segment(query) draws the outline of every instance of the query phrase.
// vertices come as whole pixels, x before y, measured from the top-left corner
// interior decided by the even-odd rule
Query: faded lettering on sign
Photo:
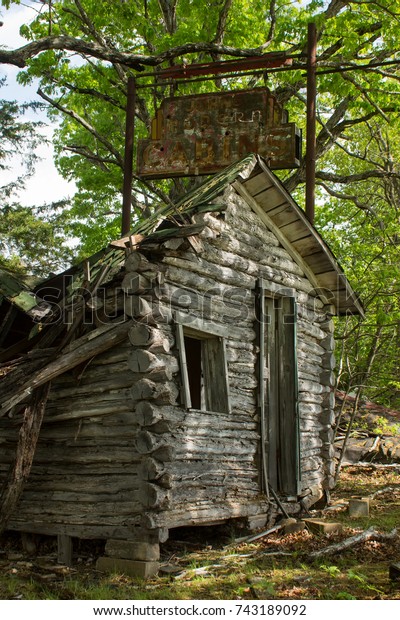
[[[256,153],[266,158],[271,168],[294,168],[300,164],[301,144],[301,135],[294,123],[287,122],[287,115],[267,87],[251,90],[204,94],[164,99],[152,124],[152,135],[150,139],[139,140],[138,149],[138,175],[147,178],[160,178],[170,176],[184,176],[215,173],[250,153]]]

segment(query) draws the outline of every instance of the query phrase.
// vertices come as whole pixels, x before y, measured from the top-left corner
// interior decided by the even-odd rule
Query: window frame
[[[175,317],[176,327],[176,338],[180,364],[181,378],[181,402],[186,409],[193,410],[188,368],[188,363],[185,344],[185,337],[201,340],[202,367],[204,383],[206,407],[198,410],[217,413],[231,413],[228,368],[226,352],[226,342],[217,326],[197,318],[180,314]],[[218,404],[213,407],[213,402]]]

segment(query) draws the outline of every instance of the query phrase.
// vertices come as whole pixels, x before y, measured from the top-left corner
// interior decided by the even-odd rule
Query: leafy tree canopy
[[[24,189],[26,180],[33,172],[38,161],[35,149],[44,139],[40,131],[41,122],[24,120],[24,113],[29,109],[35,109],[39,104],[29,104],[19,105],[14,101],[0,100],[0,173],[8,170],[11,161],[18,157],[19,171],[11,181],[0,186],[0,266],[22,273],[28,272],[40,275],[48,274],[50,270],[58,271],[71,257],[71,252],[63,245],[64,235],[62,223],[65,203],[29,207],[23,206],[18,202],[18,192]],[[1,80],[0,86],[5,85],[5,80]]]
[[[59,171],[76,182],[79,188],[67,217],[68,231],[82,239],[82,253],[92,252],[119,233],[127,77],[170,65],[246,56],[281,50],[293,56],[296,70],[185,85],[158,85],[157,89],[140,89],[136,107],[136,138],[148,134],[152,116],[163,97],[196,91],[239,88],[267,84],[277,95],[298,125],[305,128],[306,42],[308,21],[315,21],[318,34],[317,173],[318,195],[317,224],[324,232],[353,282],[358,284],[368,309],[367,320],[352,319],[342,324],[341,374],[343,385],[350,390],[368,383],[370,393],[392,402],[400,394],[395,388],[399,370],[395,350],[400,340],[398,275],[399,177],[400,0],[314,0],[296,5],[278,0],[39,0],[32,2],[36,17],[20,31],[28,42],[18,50],[0,50],[0,61],[20,67],[19,82],[27,83],[37,76],[40,80],[39,96],[49,105],[49,114],[61,122],[55,138]],[[149,210],[175,193],[182,193],[184,181],[145,183],[135,177],[131,205],[136,217],[145,217]],[[281,175],[287,187],[302,203],[305,172],[303,165],[298,170]],[[0,0],[5,8],[19,2]],[[140,78],[143,85],[151,78]]]
[[[62,120],[56,137],[57,161],[61,174],[78,182],[78,190],[71,215],[78,235],[84,240],[84,251],[93,251],[92,226],[86,229],[87,217],[102,223],[104,241],[117,233],[119,226],[123,165],[124,114],[127,77],[174,63],[184,63],[281,51],[293,55],[298,70],[253,78],[243,78],[141,90],[136,109],[136,136],[147,135],[156,105],[171,91],[181,93],[201,89],[227,89],[269,83],[299,125],[305,127],[305,54],[308,21],[315,21],[318,29],[318,105],[317,178],[326,193],[337,194],[345,188],[348,195],[357,195],[365,180],[373,178],[378,181],[398,174],[398,170],[385,170],[380,159],[371,161],[362,151],[355,152],[350,137],[363,128],[363,136],[369,123],[373,120],[395,132],[398,124],[399,56],[398,1],[369,2],[313,1],[298,6],[278,0],[209,0],[201,3],[191,0],[48,0],[32,2],[36,17],[20,29],[28,43],[18,50],[0,50],[0,61],[28,67],[18,77],[23,84],[35,77],[41,78],[40,96],[49,104],[52,115]],[[148,206],[168,199],[168,183],[144,183],[136,180],[132,200],[136,216],[141,216]],[[304,182],[305,171],[302,167],[286,179],[288,190],[293,191]],[[1,0],[4,7],[19,3]]]

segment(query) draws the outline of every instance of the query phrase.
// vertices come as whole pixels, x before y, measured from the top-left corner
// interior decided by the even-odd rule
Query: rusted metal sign
[[[138,175],[145,178],[157,178],[199,175],[215,173],[250,153],[259,154],[265,158],[272,169],[299,167],[301,155],[301,133],[294,123],[289,123],[286,112],[267,88],[260,88],[251,90],[204,94],[164,99],[152,124],[152,139],[139,140],[138,148],[137,169]]]

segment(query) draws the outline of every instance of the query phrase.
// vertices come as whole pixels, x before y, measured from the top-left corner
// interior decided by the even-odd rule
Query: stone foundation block
[[[304,522],[310,531],[314,533],[320,534],[324,534],[339,533],[342,531],[343,527],[341,523],[327,522],[318,519],[314,519],[304,519]]]
[[[349,516],[355,518],[369,516],[369,498],[361,498],[357,499],[350,499],[348,508],[349,512]]]
[[[294,518],[287,518],[280,521],[279,524],[283,526],[283,535],[291,534],[296,533],[305,529],[305,525],[304,521],[298,521]]]
[[[153,562],[133,560],[102,556],[97,559],[96,566],[96,570],[107,573],[119,573],[134,577],[148,578],[157,574],[160,566],[159,562]]]
[[[153,543],[121,540],[115,539],[108,539],[105,547],[105,551],[108,556],[124,559],[157,562],[160,558],[160,553],[159,544]]]
[[[249,516],[246,520],[246,524],[249,530],[257,530],[266,527],[267,522],[269,518],[268,514],[265,513],[263,514],[253,516]]]

